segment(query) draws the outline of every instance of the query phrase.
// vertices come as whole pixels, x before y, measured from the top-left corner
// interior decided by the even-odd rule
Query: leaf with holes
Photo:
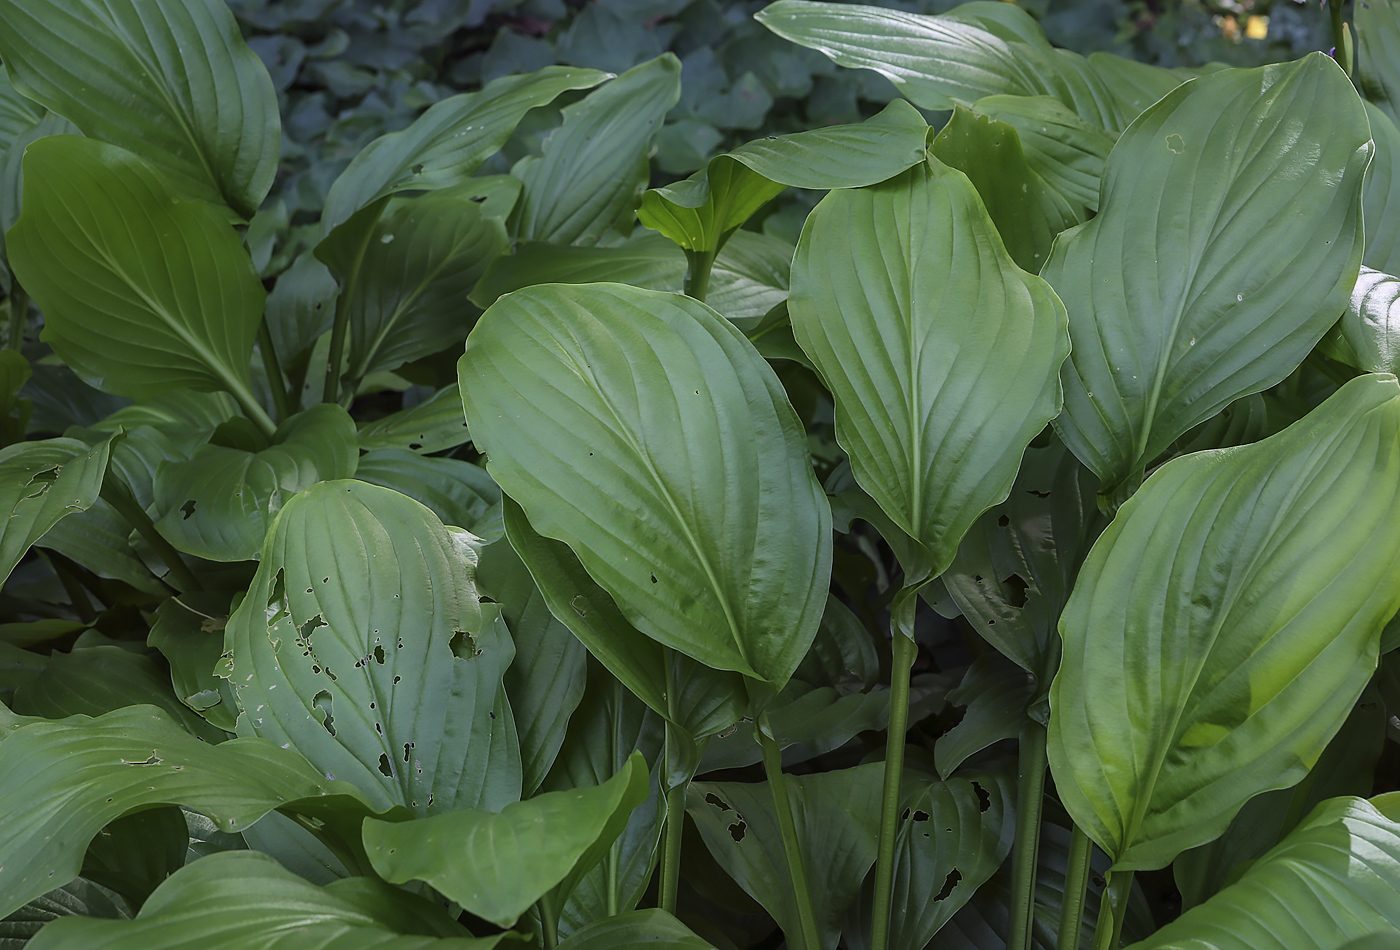
[[[358,433],[359,446],[365,453],[383,449],[406,449],[415,453],[430,454],[452,448],[470,441],[457,385],[455,381],[416,405],[373,421],[360,423]]]
[[[500,681],[514,650],[497,608],[479,603],[475,582],[477,551],[471,534],[444,526],[427,508],[399,493],[358,481],[323,481],[292,497],[272,524],[251,589],[226,626],[227,671],[243,709],[238,731],[292,744],[324,773],[355,783],[380,810],[401,804],[420,816],[464,807],[498,809],[520,797],[520,752]]]
[[[51,439],[38,442],[21,442],[0,450],[0,510],[6,515],[0,526],[0,581],[8,576],[29,548],[66,516],[90,508],[97,500],[107,469],[112,442],[111,438],[91,447],[74,439]]]

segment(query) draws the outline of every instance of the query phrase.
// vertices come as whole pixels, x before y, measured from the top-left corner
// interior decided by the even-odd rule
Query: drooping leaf
[[[1252,445],[1190,455],[1167,463],[1124,505],[1091,551],[1060,622],[1065,655],[1051,692],[1049,759],[1062,800],[1077,823],[1124,869],[1163,867],[1182,851],[1217,837],[1246,800],[1262,791],[1289,786],[1305,775],[1342,723],[1376,664],[1378,633],[1400,604],[1400,493],[1400,387],[1390,375],[1355,378],[1315,411],[1277,435]]]
[[[1400,278],[1363,266],[1344,313],[1336,325],[1321,341],[1320,350],[1333,358],[1367,372],[1395,374],[1400,368]]]
[[[713,950],[712,945],[697,936],[678,920],[659,908],[624,913],[598,921],[583,928],[558,945],[558,950],[614,950],[618,948],[644,946],[658,950]]]
[[[246,408],[252,403],[248,364],[265,293],[238,235],[214,208],[201,202],[173,200],[160,173],[118,148],[75,136],[52,136],[32,144],[25,155],[24,212],[8,235],[8,250],[14,271],[45,313],[44,338],[70,367],[101,389],[141,399],[175,388],[231,391]]]
[[[193,946],[215,950],[272,950],[350,948],[357,950],[488,950],[500,944],[506,935],[484,938],[425,935],[421,930],[410,936],[396,934],[379,908],[366,908],[361,893],[342,887],[319,887],[282,868],[273,858],[251,851],[233,851],[209,856],[176,873],[152,894],[135,918],[118,922],[66,916],[48,927],[29,945],[40,950],[170,950]]]
[[[627,231],[648,176],[647,155],[651,139],[680,94],[680,61],[670,52],[631,69],[563,111],[564,123],[545,140],[542,157],[524,159],[511,170],[524,184],[521,202],[514,218],[513,238],[563,244],[595,244],[607,229],[620,225]]]
[[[514,650],[497,609],[479,603],[474,579],[477,557],[472,535],[446,527],[426,508],[397,492],[356,481],[323,481],[292,497],[272,524],[251,589],[226,626],[226,649],[231,655],[229,674],[244,712],[238,730],[293,745],[322,772],[355,782],[380,809],[400,804],[423,816],[462,807],[499,808],[519,798],[519,752],[500,682]]]
[[[327,235],[361,209],[386,196],[405,190],[435,190],[461,184],[503,145],[523,116],[531,109],[546,105],[565,91],[590,88],[609,77],[605,72],[551,65],[537,72],[499,78],[477,92],[454,96],[433,105],[408,128],[382,136],[360,152],[331,187],[322,216],[322,236]]]
[[[458,366],[468,424],[494,478],[524,510],[536,532],[567,543],[587,571],[612,597],[631,625],[663,644],[711,665],[782,685],[810,646],[825,601],[830,553],[830,512],[807,456],[804,431],[772,369],[732,325],[693,299],[613,284],[555,285],[532,288],[502,298],[481,319]]]
[[[918,573],[906,563],[906,573],[933,576],[948,566],[963,535],[983,510],[1007,497],[1026,445],[1059,410],[1058,372],[1069,346],[1063,308],[1047,284],[1013,264],[972,185],[963,174],[931,159],[896,178],[871,188],[832,192],[811,213],[798,246],[788,307],[795,337],[823,377],[836,402],[836,438],[850,454],[855,478],[899,530],[910,536],[929,562]]]
[[[121,581],[139,591],[157,598],[168,596],[171,591],[137,555],[130,542],[133,531],[109,503],[99,497],[89,509],[70,514],[51,528],[43,537],[40,546],[63,555],[100,577]]]
[[[255,453],[213,444],[200,447],[190,459],[164,462],[157,470],[154,487],[157,530],[180,551],[215,561],[236,561],[256,558],[275,515],[293,495],[320,481],[354,476],[358,458],[357,432],[353,421],[344,409],[324,402],[290,418],[277,429],[271,446]]]
[[[315,813],[337,808],[355,824],[370,810],[362,794],[350,784],[329,781],[296,752],[260,739],[239,739],[213,746],[196,738],[153,707],[134,706],[93,719],[74,717],[60,721],[23,721],[2,710],[7,722],[0,745],[0,808],[7,819],[0,827],[0,916],[77,877],[88,844],[106,824],[122,815],[159,804],[181,804],[210,817],[224,831],[237,831],[271,810],[299,803]]]
[[[111,440],[105,440],[92,447],[73,439],[52,439],[38,442],[22,442],[0,450],[0,509],[6,516],[0,527],[0,581],[8,577],[28,549],[68,515],[88,509],[97,501],[110,456]]]
[[[181,194],[226,205],[243,218],[251,218],[274,181],[281,144],[276,95],[265,67],[243,41],[237,24],[226,5],[216,0],[46,0],[38,3],[7,0],[0,4],[0,58],[20,91],[74,122],[87,135],[133,152],[162,171]]]
[[[869,764],[855,768],[788,777],[786,783],[821,945],[807,950],[834,950],[841,932],[842,919],[877,856],[882,764]],[[693,782],[687,792],[687,810],[716,861],[751,896],[769,912],[789,936],[802,932],[769,783]]]
[[[1027,714],[1027,706],[1035,694],[1035,682],[1024,670],[998,654],[987,654],[974,660],[957,687],[948,693],[948,702],[955,706],[967,706],[962,719],[938,739],[934,747],[935,765],[939,774],[946,779],[970,756],[987,748],[998,741],[1018,736]]]
[[[471,295],[472,301],[483,308],[488,307],[506,293],[541,283],[580,283],[609,280],[647,289],[677,292],[681,289],[686,267],[684,256],[669,239],[649,231],[641,231],[620,244],[604,246],[562,246],[545,242],[520,242],[513,252],[496,258],[481,277]]]
[[[376,871],[393,884],[422,879],[475,915],[507,928],[538,900],[551,893],[557,909],[581,877],[599,861],[626,825],[629,813],[647,796],[647,766],[639,753],[634,753],[623,770],[600,786],[545,793],[507,806],[498,814],[474,809],[460,809],[426,818],[396,823],[367,819],[364,828],[365,846]]]
[[[362,455],[355,474],[359,480],[399,491],[429,508],[445,524],[464,528],[486,541],[494,541],[503,535],[500,489],[481,467],[454,458],[432,457],[401,449],[380,449]],[[455,403],[460,410],[460,397]]]
[[[1364,113],[1344,73],[1321,53],[1290,64],[1222,71],[1175,89],[1141,116],[1116,144],[1105,171],[1102,214],[1058,241],[1043,274],[1066,303],[1074,349],[1062,372],[1066,407],[1055,426],[1066,443],[1104,482],[1104,493],[1114,496],[1180,435],[1240,396],[1267,388],[1287,376],[1343,311],[1362,252],[1361,184],[1371,149]]]
[[[1286,839],[1251,866],[1239,881],[1132,947],[1137,950],[1208,946],[1220,950],[1276,950],[1301,946],[1332,950],[1376,931],[1400,932],[1400,903],[1394,899],[1400,887],[1400,804],[1393,793],[1368,801],[1357,798],[1334,798],[1318,806]]]
[[[146,644],[160,651],[169,665],[171,683],[180,702],[223,731],[234,732],[239,711],[235,692],[229,681],[214,674],[222,655],[229,604],[227,594],[192,592],[166,600],[156,610]]]
[[[470,440],[462,408],[462,403],[457,384],[453,382],[416,405],[371,422],[361,423],[359,427],[359,446],[363,451],[372,452],[381,449],[407,449],[414,452],[428,454],[456,447]]]

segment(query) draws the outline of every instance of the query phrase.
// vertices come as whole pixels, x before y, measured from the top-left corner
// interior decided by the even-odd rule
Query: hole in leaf
[[[741,819],[728,827],[731,838],[736,842],[741,842],[745,836],[746,832],[746,823]]]
[[[385,663],[385,652],[381,644],[374,647],[373,654],[376,662],[382,665]]]
[[[313,713],[331,736],[336,736],[336,730],[334,726],[333,705],[333,698],[327,690],[317,691],[313,699]]]
[[[413,742],[408,742],[404,744],[404,763],[410,762],[411,752],[415,745]]]
[[[654,584],[658,583],[658,579],[653,572],[650,576],[650,581]]]
[[[375,729],[378,735],[383,736],[384,732],[381,722],[376,721],[374,724]]]
[[[474,637],[465,631],[458,630],[453,632],[449,645],[453,655],[466,659],[470,659],[481,655],[482,651],[478,648]]]
[[[922,810],[914,811],[913,818],[914,822],[921,822],[929,820],[930,814]]]
[[[415,451],[422,449],[422,443],[418,442],[410,442],[408,445],[409,449]]]
[[[1009,526],[1009,518],[1005,515],[1003,515],[998,518],[998,527],[1005,527]]]
[[[1026,593],[1029,585],[1017,574],[1013,574],[1001,581],[1008,591],[1006,599],[1008,604],[1013,607],[1023,607],[1027,601]]]
[[[300,638],[304,641],[304,645],[309,648],[311,635],[313,631],[321,627],[329,626],[319,613],[313,617],[307,620],[300,628]]]
[[[900,821],[907,821],[911,813],[910,809],[906,808],[903,812],[900,817]]]
[[[707,793],[704,800],[708,803],[724,811],[732,810],[731,806],[714,793]]]
[[[932,898],[933,902],[938,902],[944,900],[949,897],[954,889],[960,881],[962,877],[960,873],[957,869],[953,869],[947,876],[940,891]]]
[[[35,490],[26,494],[25,498],[34,498],[45,494],[56,480],[61,470],[61,465],[46,470],[34,473],[24,487],[37,486]]]
[[[1106,879],[1098,874],[1091,875],[1091,882],[1094,887],[1101,889],[1106,886]]]
[[[990,808],[991,802],[991,796],[980,783],[975,781],[971,784],[978,798],[980,811],[985,812]]]
[[[1046,498],[1050,496],[1050,492],[1048,491],[1028,490],[1028,493],[1038,498]]]
[[[382,775],[386,777],[394,777],[394,771],[393,766],[387,754],[381,753],[379,760],[378,768]]]
[[[396,685],[401,681],[402,677],[397,675],[393,679],[393,684]]]
[[[182,520],[186,520],[192,516],[196,510],[196,500],[190,499],[180,506],[180,510],[182,514]]]

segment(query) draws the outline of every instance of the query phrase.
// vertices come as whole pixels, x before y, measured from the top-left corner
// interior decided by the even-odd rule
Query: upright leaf
[[[218,0],[5,0],[0,3],[0,55],[18,90],[72,121],[89,136],[132,151],[164,172],[182,194],[228,206],[239,216],[250,219],[273,183],[281,146],[277,101],[270,77],[258,57],[245,44],[228,6]]]
[[[1062,799],[1074,820],[1123,868],[1155,868],[1220,834],[1247,799],[1269,789],[1287,787],[1307,772],[1342,723],[1375,667],[1379,632],[1400,605],[1400,390],[1393,376],[1366,376],[1352,380],[1323,405],[1279,434],[1253,445],[1193,454],[1164,464],[1122,508],[1091,551],[1060,622],[1065,655],[1051,692],[1049,760]]]
[[[850,454],[854,476],[896,526],[920,545],[928,560],[925,577],[939,573],[949,564],[963,535],[983,510],[1007,497],[1026,445],[1059,410],[1058,371],[1069,347],[1063,308],[1047,284],[1013,264],[973,186],[963,174],[931,159],[896,178],[869,188],[831,193],[810,214],[795,256],[789,309],[795,337],[823,377],[836,402],[836,438]]]
[[[631,624],[649,637],[718,669],[731,670],[780,685],[790,676],[813,639],[825,599],[830,553],[830,510],[812,472],[803,430],[775,374],[737,330],[707,307],[688,298],[612,284],[543,285],[502,297],[481,319],[458,366],[468,425],[494,479],[523,508],[536,532],[567,543],[587,571],[611,596]]]
[[[108,465],[112,440],[90,446],[72,439],[53,439],[37,442],[21,442],[0,450],[0,511],[6,516],[0,526],[0,583],[7,577],[30,547],[68,515],[86,510],[96,503]]]
[[[1121,493],[1171,442],[1239,397],[1272,386],[1290,373],[1343,311],[1360,263],[1362,248],[1361,186],[1372,148],[1363,110],[1344,73],[1320,53],[1294,63],[1249,70],[1226,70],[1181,86],[1142,114],[1117,142],[1105,168],[1102,214],[1059,240],[1042,273],[1066,303],[1074,349],[1064,368],[1065,411],[1055,424],[1066,444],[1102,479],[1105,494]]]
[[[464,531],[445,528],[429,510],[397,492],[354,481],[324,481],[292,497],[278,516],[263,547],[260,567],[246,598],[228,622],[225,647],[231,655],[229,674],[244,711],[239,730],[293,745],[324,773],[355,782],[380,809],[400,804],[423,816],[462,807],[499,808],[519,797],[519,753],[500,682],[514,650],[496,609],[483,607],[476,594],[474,539]]]
[[[1357,38],[1356,61],[1356,73],[1359,87],[1368,100],[1384,111],[1393,122],[1400,125],[1400,10],[1394,0],[1376,0],[1375,4],[1369,1],[1365,4],[1357,7],[1354,14]]]

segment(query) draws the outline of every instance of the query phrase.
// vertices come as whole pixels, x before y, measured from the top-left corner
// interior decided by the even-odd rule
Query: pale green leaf
[[[1400,126],[1400,10],[1394,0],[1368,0],[1364,5],[1358,5],[1354,14],[1356,73],[1359,88],[1368,100],[1385,112],[1394,123]]]

